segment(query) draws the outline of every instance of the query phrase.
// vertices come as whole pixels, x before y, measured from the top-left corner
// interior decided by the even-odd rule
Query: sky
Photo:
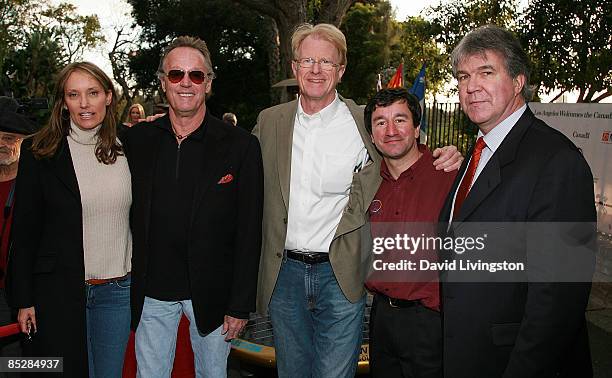
[[[440,0],[422,0],[418,1],[412,0],[390,0],[390,2],[396,11],[396,18],[399,20],[404,20],[408,16],[414,16],[419,15],[420,11],[425,8],[431,5],[436,5],[440,3]]]

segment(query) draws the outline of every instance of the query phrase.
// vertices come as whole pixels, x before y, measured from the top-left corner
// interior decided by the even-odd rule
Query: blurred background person
[[[0,238],[0,326],[11,324],[16,320],[16,314],[8,307],[5,290],[5,274],[7,266],[7,259],[14,193],[15,179],[17,174],[21,143],[24,137],[36,131],[36,125],[21,114],[17,114],[18,104],[15,100],[9,97],[0,97],[0,203],[4,204],[2,215],[2,222]],[[0,357],[12,357],[21,356],[21,349],[18,336],[11,336],[0,339]],[[0,373],[0,377],[18,377],[17,373]]]
[[[234,126],[238,125],[237,124],[237,116],[233,113],[231,113],[227,112],[229,113],[224,113],[222,117],[223,121]]]
[[[137,123],[146,118],[146,114],[144,108],[141,104],[135,103],[130,106],[128,113],[127,118],[123,125],[127,127],[130,127]]]
[[[51,116],[47,125],[23,144],[16,186],[7,282],[10,306],[19,308],[18,321],[21,330],[31,341],[24,353],[33,356],[63,356],[63,377],[120,377],[129,333],[130,311],[129,302],[132,238],[129,226],[129,212],[132,200],[130,172],[116,133],[116,94],[109,76],[92,63],[78,62],[67,65],[58,76]]]
[[[117,134],[120,139],[126,130],[134,125],[139,122],[144,120],[146,118],[146,114],[144,108],[141,104],[135,103],[130,106],[127,114],[126,119],[123,123],[117,125]]]

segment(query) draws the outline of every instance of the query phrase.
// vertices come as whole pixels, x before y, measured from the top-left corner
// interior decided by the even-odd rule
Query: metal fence
[[[455,145],[461,153],[465,156],[474,143],[478,129],[467,117],[460,108],[459,103],[443,103],[433,102],[426,105],[425,117],[427,124],[427,146],[432,150],[438,147],[449,145]]]

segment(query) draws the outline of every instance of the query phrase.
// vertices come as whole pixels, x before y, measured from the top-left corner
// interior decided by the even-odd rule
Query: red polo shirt
[[[433,165],[434,158],[425,145],[418,145],[422,156],[395,181],[383,159],[381,166],[382,183],[369,209],[373,237],[394,237],[398,234],[416,237],[421,236],[435,236],[439,213],[450,190],[457,172],[436,171]],[[411,300],[420,300],[424,306],[439,311],[440,307],[438,273],[434,271],[373,271],[366,281],[366,286],[370,291],[398,299]],[[373,256],[386,262],[397,262],[405,259],[415,261],[417,266],[420,259],[437,260],[437,253],[417,251],[413,254],[403,251],[386,249],[383,254]]]

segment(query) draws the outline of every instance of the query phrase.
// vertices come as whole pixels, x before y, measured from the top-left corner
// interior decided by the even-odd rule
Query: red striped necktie
[[[463,202],[467,196],[472,185],[473,180],[480,160],[482,151],[486,144],[482,137],[479,137],[477,140],[474,150],[473,150],[469,164],[465,174],[457,192],[455,203],[453,211],[453,219],[455,219],[459,213],[461,207]]]

